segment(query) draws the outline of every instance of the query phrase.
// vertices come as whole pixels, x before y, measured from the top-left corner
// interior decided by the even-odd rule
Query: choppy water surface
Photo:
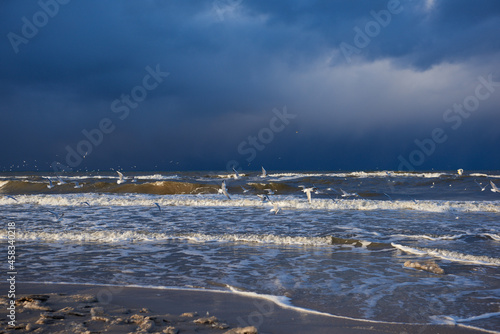
[[[125,173],[128,179],[117,185],[118,176],[110,173],[64,175],[64,185],[51,175],[1,175],[0,182],[0,217],[3,222],[15,221],[17,226],[18,268],[22,281],[129,284],[227,289],[231,287],[258,293],[289,297],[292,304],[333,314],[373,320],[419,323],[454,322],[494,330],[500,327],[500,193],[492,192],[490,182],[500,186],[500,172],[473,172],[460,176],[452,172],[416,173],[379,172],[331,173],[272,173],[264,178],[254,172],[235,180],[230,175],[209,173]],[[445,271],[443,275],[404,267],[404,262],[433,260]],[[266,192],[270,188],[274,193],[268,198],[281,209],[278,214],[271,213],[274,204],[262,201],[255,195]],[[300,186],[317,187],[310,204]],[[224,179],[232,200],[217,192]],[[49,189],[46,177],[51,177],[54,187]],[[74,189],[74,181],[84,186]],[[5,240],[7,236],[4,229],[0,235]],[[345,192],[358,195],[342,196]]]

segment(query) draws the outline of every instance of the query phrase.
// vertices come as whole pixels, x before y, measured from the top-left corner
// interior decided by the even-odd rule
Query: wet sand
[[[298,311],[294,309],[283,307],[267,299],[250,297],[231,293],[222,293],[210,291],[174,290],[147,288],[55,284],[38,284],[16,283],[16,328],[9,327],[6,315],[7,299],[6,293],[2,294],[2,305],[0,333],[222,333],[262,333],[393,333],[397,334],[426,333],[483,333],[483,331],[459,326],[435,325],[415,325],[380,323],[348,319]],[[8,291],[7,284],[0,284],[1,291]]]

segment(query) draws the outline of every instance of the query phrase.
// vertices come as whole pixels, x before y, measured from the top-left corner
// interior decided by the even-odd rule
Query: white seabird
[[[274,206],[272,207],[274,208],[270,209],[270,212],[274,212],[274,214],[278,214],[281,210],[281,209],[277,203],[272,203],[272,202],[270,203]]]
[[[50,178],[47,178],[49,182],[49,185],[48,183],[47,188],[52,189],[54,186]]]
[[[360,196],[356,193],[348,193],[342,189],[340,187],[340,189],[342,193],[342,195],[340,196],[345,197],[349,197],[354,196],[352,197],[356,197]]]
[[[221,188],[220,190],[219,188],[219,193],[221,193],[225,195],[230,201],[231,199],[228,193],[225,181],[222,181]]]
[[[309,203],[312,204],[312,200],[311,193],[317,188],[313,187],[307,188],[305,186],[302,185],[298,187],[304,188],[301,190],[305,193],[306,193]]]
[[[261,166],[262,170],[261,178],[262,177],[267,177],[267,173],[263,166]]]
[[[119,177],[118,181],[117,179],[117,184],[121,184],[125,182],[125,178],[123,174],[121,172],[117,171],[116,172],[118,173]]]
[[[57,213],[53,211],[48,210],[46,211],[54,215],[55,216],[55,220],[58,221],[64,216],[64,213],[60,214]]]
[[[240,179],[240,176],[237,170],[233,167],[234,168],[232,168],[235,174],[234,173],[234,178],[236,179]]]
[[[246,193],[250,190],[248,189],[247,189],[242,186],[241,187],[243,191],[243,193]]]
[[[463,169],[458,169],[457,172],[459,176],[462,176],[463,174]]]
[[[76,189],[81,188],[84,186],[80,184],[76,181],[74,182],[75,184],[74,188]]]
[[[493,192],[497,192],[500,193],[500,189],[491,181],[490,180],[491,189],[489,189]]]
[[[480,187],[481,191],[487,190],[486,189],[489,185],[490,184],[485,184],[487,185],[483,187],[480,183],[476,182],[478,181],[476,180],[473,181]]]
[[[260,201],[265,202],[266,200],[270,202],[271,202],[267,194],[257,194],[257,196],[262,200]]]

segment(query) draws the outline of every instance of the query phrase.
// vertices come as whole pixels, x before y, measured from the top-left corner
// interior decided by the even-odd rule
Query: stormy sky
[[[0,105],[1,139],[0,171],[17,170],[225,170],[233,166],[242,170],[258,170],[262,164],[269,170],[361,170],[500,169],[500,2],[496,0],[400,0],[312,1],[210,0],[206,1],[58,0],[23,1],[3,0],[0,4]]]

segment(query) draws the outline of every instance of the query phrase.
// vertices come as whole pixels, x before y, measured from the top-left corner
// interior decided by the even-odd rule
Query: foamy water
[[[500,194],[481,190],[474,181],[485,184],[491,180],[500,186],[499,172],[476,172],[459,178],[454,172],[402,173],[384,172],[270,172],[268,178],[261,178],[258,173],[248,173],[237,180],[224,173],[124,173],[130,179],[118,186],[116,173],[89,175],[77,174],[62,176],[66,182],[78,181],[84,187],[78,190],[68,183],[48,190],[44,177],[52,175],[1,175],[0,180],[0,219],[5,222],[16,222],[20,280],[97,284],[113,284],[212,289],[270,296],[281,303],[305,310],[373,321],[421,323],[453,322],[492,330],[500,328]],[[404,261],[434,260],[446,273],[441,275],[404,267]],[[278,215],[271,212],[272,204],[262,202],[255,194],[274,189],[270,199],[282,209]],[[226,181],[232,200],[216,192],[222,179]],[[300,186],[317,186],[310,204]],[[340,188],[359,197],[343,197]],[[7,239],[6,231],[1,230],[0,239]],[[59,220],[49,210],[63,216]],[[245,194],[241,186],[250,190]]]

